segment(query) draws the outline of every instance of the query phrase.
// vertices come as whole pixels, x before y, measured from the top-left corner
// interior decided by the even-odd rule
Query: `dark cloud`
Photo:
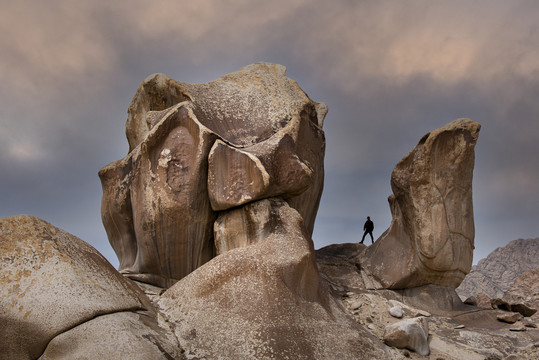
[[[377,236],[389,225],[389,177],[394,166],[425,133],[459,117],[470,117],[483,125],[476,151],[474,194],[476,222],[476,260],[517,237],[539,237],[539,226],[535,218],[539,208],[537,144],[539,104],[539,27],[539,8],[534,1],[405,1],[275,1],[271,2],[223,1],[132,1],[129,6],[115,1],[74,2],[57,0],[39,3],[21,0],[16,2],[3,1],[0,19],[0,186],[0,216],[28,213],[44,218],[88,241],[116,264],[99,217],[101,191],[97,171],[106,164],[124,156],[127,151],[124,129],[127,107],[139,83],[151,73],[160,72],[185,82],[206,82],[258,60],[284,64],[289,74],[314,100],[327,102],[330,110],[325,123],[327,142],[325,187],[314,236],[316,247],[335,242],[358,241],[365,216],[375,218]]]

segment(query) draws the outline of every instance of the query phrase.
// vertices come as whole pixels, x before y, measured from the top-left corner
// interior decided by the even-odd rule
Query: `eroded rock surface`
[[[331,296],[325,283],[320,280],[316,266],[313,245],[299,213],[282,200],[278,199],[260,200],[261,216],[266,216],[267,220],[253,223],[261,226],[253,232],[262,236],[261,240],[225,252],[178,282],[164,293],[159,302],[160,307],[174,327],[175,333],[190,356],[200,357],[218,353],[222,358],[238,359],[257,358],[325,359],[364,359],[389,358],[382,343],[349,318]]]
[[[428,284],[434,284],[456,288],[471,269],[474,244],[474,227],[472,193],[472,179],[474,163],[474,149],[478,136],[480,124],[468,119],[459,119],[427,134],[421,139],[414,149],[397,164],[392,173],[391,182],[393,193],[389,199],[393,219],[389,229],[366,251],[362,260],[362,266],[386,288],[394,289],[415,287]]]
[[[75,354],[82,354],[87,358],[121,359],[128,355],[130,359],[161,359],[180,358],[180,348],[175,339],[159,327],[156,320],[156,312],[150,302],[136,286],[122,276],[93,248],[83,241],[40,219],[29,216],[17,216],[0,219],[0,347],[0,359],[36,359],[43,355],[43,359],[61,359],[76,358]],[[122,328],[130,328],[130,334],[124,334]]]
[[[175,81],[161,74],[151,75],[140,85],[129,107],[126,129],[130,150],[126,157],[103,168],[99,174],[103,185],[102,218],[110,241],[120,260],[120,271],[133,279],[163,287],[170,286],[215,256],[213,225],[218,212],[234,208],[259,200],[277,196],[285,200],[302,215],[308,232],[312,233],[323,185],[323,162],[325,142],[322,126],[328,108],[325,104],[312,101],[295,82],[286,77],[284,66],[258,62],[206,84],[191,84]],[[221,226],[229,226],[230,222],[221,222]]]

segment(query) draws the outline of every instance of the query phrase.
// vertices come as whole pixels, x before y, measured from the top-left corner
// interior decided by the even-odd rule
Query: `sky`
[[[391,193],[390,178],[394,166],[412,149],[424,134],[463,116],[483,125],[476,147],[473,192],[476,233],[474,263],[514,239],[539,237],[539,2],[514,0],[360,1],[255,0],[145,1],[0,0],[0,217],[28,214],[40,217],[92,244],[115,266],[119,263],[109,244],[100,218],[101,186],[97,173],[100,168],[127,155],[128,145],[125,136],[126,110],[140,82],[152,73],[162,73],[182,82],[199,83],[210,81],[254,62],[264,61],[287,66],[287,75],[298,83],[313,100],[328,103],[329,112],[323,125],[326,137],[325,185],[313,236],[316,249],[332,243],[359,242],[366,215],[375,221],[375,238],[388,228],[391,218],[387,198]]]

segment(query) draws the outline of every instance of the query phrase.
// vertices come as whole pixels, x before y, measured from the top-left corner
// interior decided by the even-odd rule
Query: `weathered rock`
[[[527,329],[524,324],[519,323],[512,326],[509,329],[510,331],[519,332],[527,331]]]
[[[394,317],[398,318],[402,318],[403,316],[403,311],[401,307],[399,306],[394,306],[389,309],[389,313]]]
[[[390,346],[401,348],[406,348],[424,356],[429,355],[428,334],[428,324],[425,318],[413,318],[399,321],[398,323],[392,324],[387,326],[384,336],[384,342]]]
[[[145,339],[145,335],[162,333],[155,320],[155,310],[149,301],[137,287],[118,273],[96,250],[83,241],[40,219],[29,216],[17,216],[0,219],[0,339],[0,357],[12,359],[35,359],[44,354],[58,354],[47,358],[68,358],[59,355],[73,350],[91,358],[99,358],[98,353],[107,349],[132,347],[142,354],[152,354],[155,359],[179,355],[179,346],[165,336]],[[138,329],[127,335],[119,335],[115,324],[121,318],[130,318],[129,323]],[[114,345],[95,347],[105,335],[117,340]],[[71,338],[69,334],[85,332],[84,337],[75,336],[79,341],[61,339]],[[80,329],[88,327],[95,329],[88,333]],[[132,359],[144,359],[134,353]],[[111,359],[119,359],[123,357],[107,356]],[[102,322],[106,317],[115,320]]]
[[[377,284],[373,284],[369,281],[375,279],[364,277],[359,262],[356,261],[366,249],[367,246],[357,243],[346,243],[344,244],[335,244],[329,245],[320,249],[316,250],[317,263],[320,275],[324,279],[330,284],[333,289],[340,292],[359,291],[369,288],[382,288]]]
[[[182,102],[193,100],[188,93],[183,89],[179,83],[162,74],[154,74],[147,77],[139,86],[128,109],[128,117],[126,123],[126,134],[129,145],[129,153],[145,139],[148,133],[155,124],[160,116],[160,112]]]
[[[474,149],[478,136],[480,125],[468,119],[459,119],[425,135],[411,152],[402,159],[395,167],[391,177],[391,185],[394,194],[388,197],[393,218],[389,229],[365,253],[362,264],[373,275],[387,288],[395,289],[416,287],[428,284],[434,284],[456,288],[471,269],[474,244],[474,227],[472,193],[472,179],[474,163]]]
[[[162,74],[151,75],[140,85],[129,107],[126,129],[130,150],[126,157],[103,168],[99,173],[103,185],[102,218],[110,241],[120,260],[120,271],[133,279],[163,287],[168,287],[216,255],[212,227],[217,212],[261,199],[278,196],[284,199],[303,216],[308,233],[312,233],[323,185],[323,162],[325,142],[322,126],[327,110],[327,105],[312,101],[295,82],[286,77],[284,66],[258,62],[206,84],[191,84],[174,81]]]
[[[512,312],[517,312],[521,314],[526,317],[529,317],[534,315],[537,311],[537,309],[530,308],[530,307],[525,304],[519,303],[512,303],[510,307]]]
[[[255,200],[277,196],[288,198],[302,193],[313,183],[315,174],[321,171],[320,160],[315,158],[312,151],[308,152],[300,151],[304,148],[317,149],[323,149],[324,143],[323,135],[318,128],[296,116],[285,127],[269,139],[249,147],[239,149],[228,145],[221,141],[216,142],[209,156],[209,175],[208,184],[211,203],[214,210],[219,211],[242,205]],[[307,141],[299,148],[297,142],[298,136],[300,131],[309,132]],[[300,158],[302,154],[311,155],[309,160]],[[311,167],[311,163],[317,165],[316,170]]]
[[[217,136],[200,123],[194,115],[191,104],[183,102],[169,109],[128,156],[101,169],[99,173],[103,185],[102,216],[109,240],[120,260],[120,272],[134,279],[164,287],[169,286],[207,261],[214,257],[212,225],[216,217],[210,205],[206,181],[200,181],[207,178],[207,156]]]
[[[538,268],[524,272],[517,277],[511,286],[503,295],[502,299],[512,304],[512,306],[521,306],[522,310],[512,310],[520,312],[525,316],[532,316],[539,307],[539,261],[537,261]],[[526,307],[530,310],[525,310]],[[526,313],[522,312],[526,311]]]
[[[537,328],[537,324],[531,319],[526,317],[521,320],[524,325],[525,326],[529,328]]]
[[[495,298],[496,299],[491,299],[491,307],[495,309],[499,309],[507,311],[511,311],[511,307],[509,303],[503,299]]]
[[[255,229],[253,233],[265,234],[265,238],[223,253],[178,282],[164,293],[159,302],[159,306],[175,328],[175,333],[186,350],[194,356],[200,357],[204,356],[240,359],[251,358],[338,359],[361,359],[388,358],[382,343],[349,318],[330,295],[326,284],[320,281],[316,267],[313,245],[299,213],[281,199],[266,199],[261,207],[269,219],[258,223],[261,229]]]
[[[470,306],[463,304],[453,288],[444,287],[437,285],[426,285],[421,287],[398,290],[394,290],[394,292],[402,296],[402,302],[409,306],[427,311],[432,314],[436,314],[442,316],[454,312],[471,311]]]
[[[120,312],[99,316],[64,332],[55,337],[48,345],[40,360],[57,359],[113,359],[117,360],[128,359],[135,359],[139,360],[156,359],[170,360],[175,359],[184,359],[180,347],[171,331],[159,327],[154,317],[143,313],[125,312]]]
[[[457,289],[459,296],[463,299],[478,294],[483,293],[492,298],[502,298],[505,292],[509,290],[518,277],[525,272],[539,268],[539,238],[534,239],[521,239],[512,241],[504,247],[499,247],[491,253],[484,259],[480,260],[477,265],[473,267],[462,283]],[[539,282],[536,277],[535,280],[529,279],[522,281],[522,286],[521,290],[515,289],[516,293],[526,294],[539,293],[538,286]],[[522,302],[523,298],[518,300],[511,300],[511,302]],[[530,285],[536,289],[531,292],[529,290]]]
[[[491,299],[485,294],[478,294],[480,295],[468,297],[463,303],[483,308],[490,309],[492,308],[491,301]]]
[[[512,324],[518,321],[523,317],[520,313],[514,312],[510,312],[508,313],[504,313],[497,315],[497,319],[500,321],[507,323],[511,323]]]

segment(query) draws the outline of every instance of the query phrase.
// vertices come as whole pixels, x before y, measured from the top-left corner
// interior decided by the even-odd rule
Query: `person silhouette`
[[[369,234],[371,238],[371,243],[374,243],[373,239],[373,235],[372,233],[374,229],[374,225],[373,221],[370,220],[370,216],[367,216],[367,220],[364,225],[364,233],[362,239],[360,243],[363,244],[364,240],[366,235]]]

